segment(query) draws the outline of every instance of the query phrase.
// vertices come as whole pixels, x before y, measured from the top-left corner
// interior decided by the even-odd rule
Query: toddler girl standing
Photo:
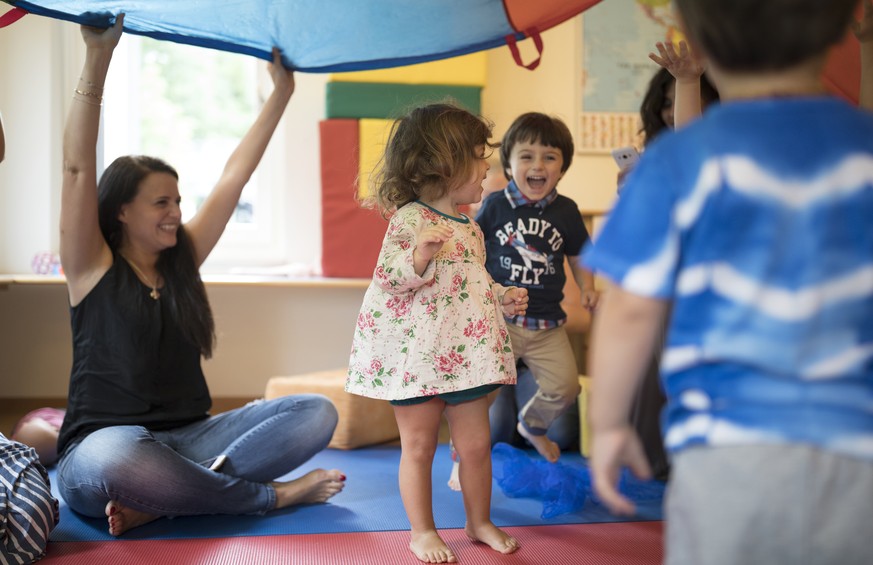
[[[431,472],[442,414],[446,414],[453,442],[461,458],[460,477],[467,520],[465,531],[469,537],[505,554],[517,550],[518,543],[490,521],[491,468],[487,394],[502,385],[515,383],[515,363],[503,317],[526,312],[527,290],[494,284],[484,267],[484,244],[481,229],[458,208],[479,201],[488,164],[486,152],[491,131],[487,123],[466,111],[444,103],[418,108],[394,123],[375,184],[373,202],[391,217],[374,274],[357,320],[346,390],[352,393],[391,401],[400,432],[402,449],[399,473],[400,494],[411,525],[410,549],[419,560],[430,563],[456,562],[454,554],[437,533],[433,516]]]

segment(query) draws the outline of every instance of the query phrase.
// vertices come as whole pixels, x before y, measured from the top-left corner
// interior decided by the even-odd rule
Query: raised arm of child
[[[635,512],[635,505],[620,493],[617,487],[622,466],[628,466],[635,475],[645,479],[651,477],[651,471],[640,439],[629,422],[632,400],[644,377],[666,317],[668,302],[632,294],[616,286],[604,294],[599,315],[595,317],[589,369],[593,384],[590,418],[593,439],[591,466],[594,489],[599,498],[614,514],[631,515]]]
[[[860,84],[859,107],[869,110],[873,110],[873,0],[863,0],[863,11],[861,19],[853,22],[852,29],[860,44],[861,69],[860,74]]]
[[[701,95],[701,77],[705,70],[704,62],[693,54],[685,41],[680,41],[678,52],[672,42],[665,43],[659,42],[655,44],[659,54],[650,53],[649,58],[668,70],[675,80],[674,119],[674,127],[678,128],[700,116],[702,112]]]

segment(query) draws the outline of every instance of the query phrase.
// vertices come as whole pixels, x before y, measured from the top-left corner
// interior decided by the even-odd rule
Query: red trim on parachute
[[[541,61],[543,50],[543,43],[539,31],[535,28],[531,28],[525,31],[525,34],[532,39],[537,50],[537,58],[533,61],[527,64],[523,64],[517,43],[515,35],[510,34],[505,37],[508,46],[517,65],[532,71],[537,68]]]
[[[20,8],[14,7],[0,17],[0,28],[6,27],[14,23],[29,13],[25,10]]]

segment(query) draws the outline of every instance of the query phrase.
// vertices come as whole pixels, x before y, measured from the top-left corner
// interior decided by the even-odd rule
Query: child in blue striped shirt
[[[867,564],[873,524],[873,316],[873,116],[825,94],[820,77],[828,49],[845,35],[858,0],[675,0],[692,47],[709,59],[709,75],[721,95],[721,104],[682,130],[663,134],[647,148],[597,240],[582,256],[586,265],[617,283],[607,292],[595,325],[590,361],[592,381],[593,478],[597,495],[615,513],[632,514],[635,507],[616,488],[620,466],[626,465],[642,477],[650,473],[639,441],[627,421],[628,409],[668,311],[672,306],[661,371],[668,402],[664,422],[673,468],[666,504],[666,564]]]

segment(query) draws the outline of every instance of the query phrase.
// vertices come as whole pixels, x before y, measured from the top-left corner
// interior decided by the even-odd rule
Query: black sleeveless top
[[[58,451],[61,455],[69,445],[95,430],[114,425],[141,425],[152,430],[168,429],[188,424],[206,417],[212,401],[201,369],[199,348],[181,334],[168,309],[169,296],[165,293],[156,301],[149,296],[149,289],[138,280],[125,260],[116,255],[112,266],[81,303],[71,309],[73,357],[67,410],[58,441]]]

